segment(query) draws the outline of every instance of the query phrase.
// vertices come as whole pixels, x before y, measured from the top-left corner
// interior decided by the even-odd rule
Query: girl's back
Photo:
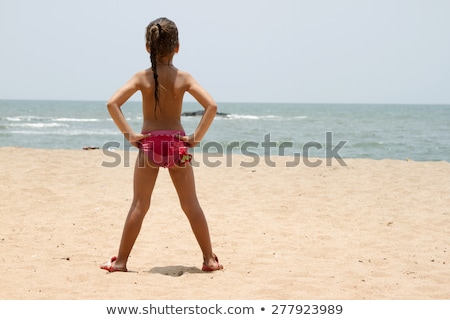
[[[183,130],[181,123],[182,102],[185,93],[189,87],[189,75],[184,72],[179,70],[170,64],[162,64],[157,67],[158,73],[159,91],[158,102],[156,101],[154,92],[155,86],[153,71],[150,68],[142,72],[142,85],[141,89],[143,102],[143,131],[147,131],[165,129]]]

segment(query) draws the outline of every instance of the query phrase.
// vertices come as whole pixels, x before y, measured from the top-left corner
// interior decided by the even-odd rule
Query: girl
[[[145,215],[149,208],[152,193],[160,167],[168,168],[170,176],[177,192],[181,206],[188,219],[203,254],[203,271],[215,271],[223,268],[213,252],[207,222],[196,195],[193,170],[189,162],[191,157],[187,152],[188,147],[193,147],[199,143],[206,133],[216,115],[217,105],[213,99],[197,82],[190,74],[179,70],[172,65],[173,55],[179,51],[178,31],[174,22],[166,18],[159,18],[148,25],[146,31],[146,49],[150,54],[151,68],[137,73],[111,97],[107,104],[108,111],[117,126],[132,145],[140,149],[136,162],[134,174],[134,194],[132,204],[125,222],[118,254],[99,267],[110,272],[127,271],[127,260],[140,230]],[[183,96],[186,91],[190,94],[205,108],[202,118],[193,134],[186,135],[181,124],[181,115]],[[141,91],[143,108],[143,124],[141,133],[134,132],[125,119],[121,111],[121,106],[137,91]]]

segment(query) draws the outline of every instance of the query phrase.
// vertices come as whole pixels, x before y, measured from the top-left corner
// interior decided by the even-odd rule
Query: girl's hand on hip
[[[185,143],[188,147],[192,148],[199,144],[199,141],[195,141],[195,139],[194,134],[190,134],[192,135],[184,136],[179,135],[178,138]]]
[[[128,133],[130,134],[125,134],[125,136],[132,146],[139,148],[139,141],[152,135],[150,134],[152,133],[141,134],[143,133]]]

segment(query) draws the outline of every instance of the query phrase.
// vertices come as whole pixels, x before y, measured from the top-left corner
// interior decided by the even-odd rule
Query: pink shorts
[[[169,168],[175,165],[179,166],[183,166],[186,162],[190,162],[192,158],[192,155],[188,153],[188,148],[184,142],[179,139],[179,136],[184,136],[185,132],[178,130],[154,130],[156,131],[142,132],[145,134],[150,133],[151,135],[141,140],[139,149],[143,151],[150,160],[159,167]]]

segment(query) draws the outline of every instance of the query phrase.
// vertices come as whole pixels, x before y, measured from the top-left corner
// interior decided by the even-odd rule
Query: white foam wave
[[[19,117],[6,117],[5,119],[8,121],[13,122],[18,122],[23,120]]]
[[[10,124],[9,127],[13,127],[32,128],[45,128],[62,127],[66,127],[69,125],[58,123],[12,123],[14,124]]]
[[[102,119],[92,118],[68,118],[64,117],[60,118],[49,117],[27,116],[14,116],[10,117],[5,117],[4,119],[10,122],[34,122],[38,121],[57,122],[97,122],[102,121]]]
[[[62,129],[64,130],[60,130],[52,131],[51,133],[52,135],[65,136],[76,136],[80,135],[97,136],[105,136],[118,135],[116,131],[109,131],[105,130],[105,131],[82,130],[70,130]],[[49,135],[49,131],[39,130],[12,130],[8,132],[12,134],[33,135]]]
[[[52,120],[62,122],[97,122],[101,121],[101,119],[89,118],[57,118]]]
[[[10,116],[12,117],[8,117],[4,118],[8,121],[13,122],[27,121],[31,121],[42,120],[42,118],[35,116]]]
[[[231,114],[224,117],[218,117],[215,119],[236,120],[281,120],[286,119],[284,120],[301,119],[306,119],[309,117],[304,115],[300,116],[290,116],[270,115],[256,115],[236,114]]]
[[[273,115],[254,115],[236,114],[227,115],[227,116],[223,118],[216,118],[219,119],[225,119],[244,120],[275,120],[282,119],[282,117],[281,116]]]

